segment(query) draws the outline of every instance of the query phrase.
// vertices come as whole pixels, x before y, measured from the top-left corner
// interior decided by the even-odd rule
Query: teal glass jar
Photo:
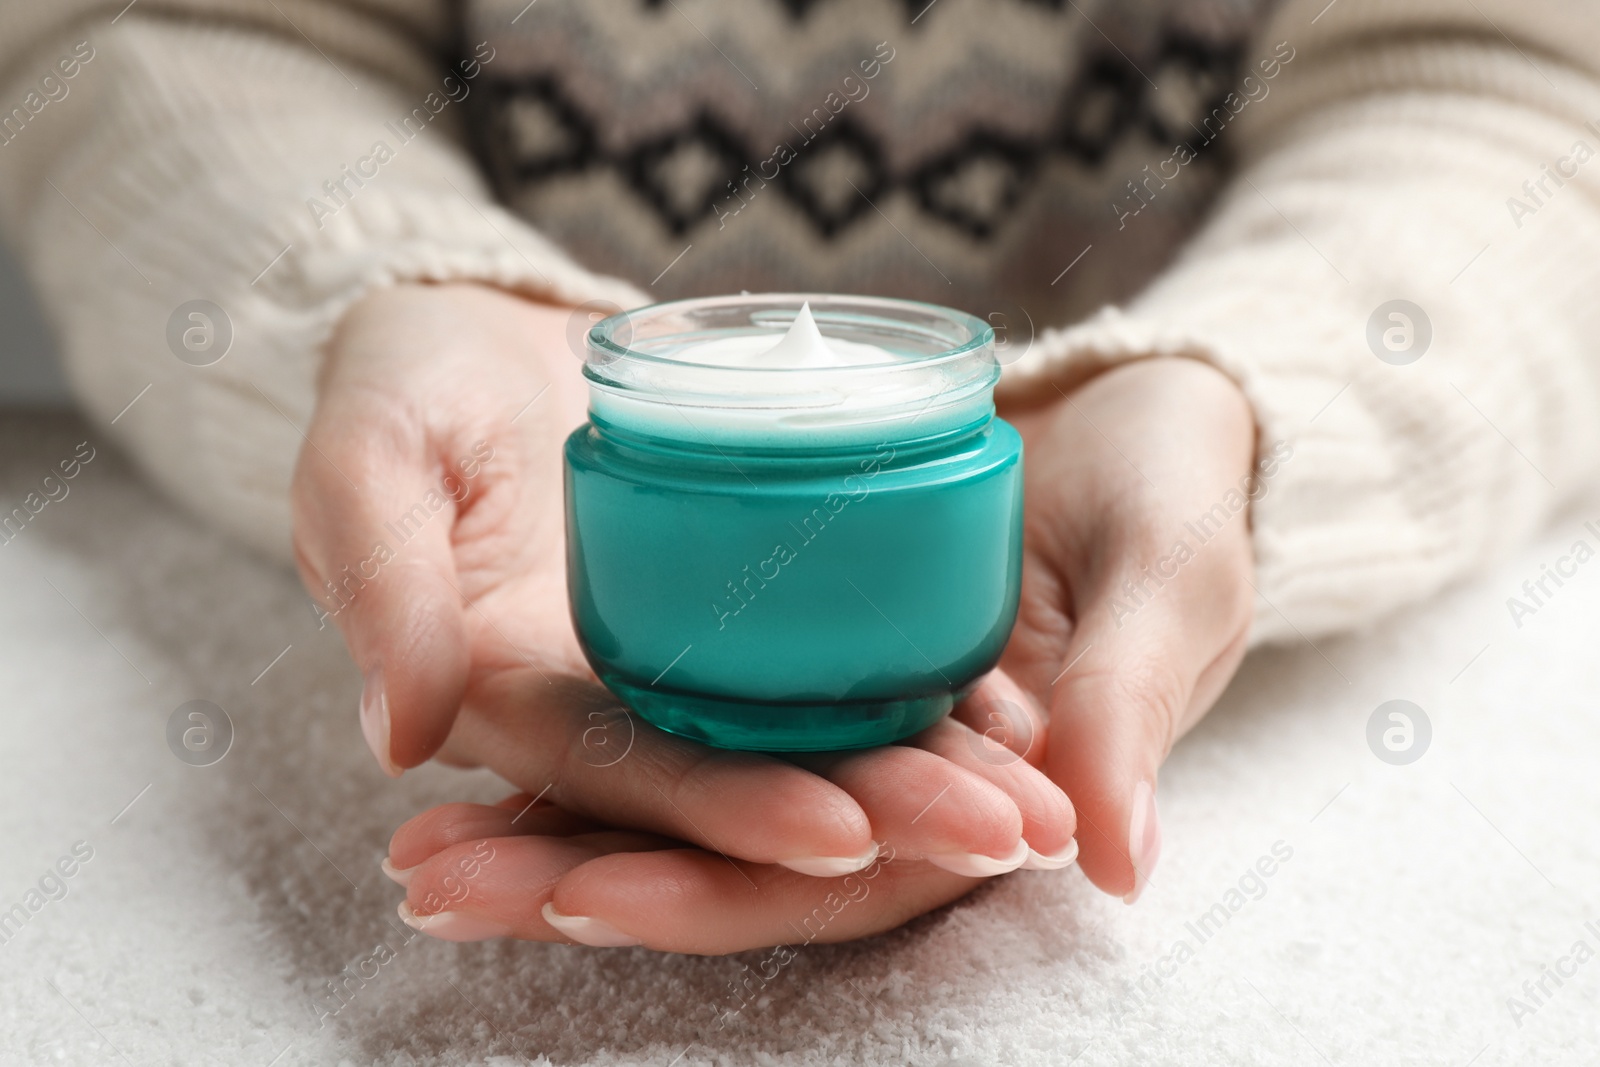
[[[1023,446],[1015,429],[994,415],[992,391],[999,373],[990,326],[971,315],[922,303],[866,297],[770,294],[677,301],[614,315],[588,332],[585,373],[590,385],[590,420],[566,441],[567,559],[572,616],[581,645],[598,677],[632,710],[662,729],[723,748],[775,751],[832,750],[885,744],[917,732],[944,716],[996,663],[1015,620],[1020,590]],[[814,320],[810,352],[782,354]]]

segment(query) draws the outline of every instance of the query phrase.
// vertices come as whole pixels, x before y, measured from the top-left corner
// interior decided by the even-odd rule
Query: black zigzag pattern
[[[1183,98],[1194,102],[1193,113],[1164,111],[1143,71],[1112,49],[1089,55],[1066,93],[1054,130],[1031,140],[975,125],[954,148],[906,173],[890,173],[881,143],[846,113],[813,135],[806,131],[790,142],[797,155],[772,181],[824,239],[834,237],[870,212],[881,194],[905,189],[924,213],[980,242],[994,236],[1021,201],[1041,165],[1054,155],[1073,159],[1090,168],[1100,167],[1122,141],[1137,137],[1162,146],[1184,141],[1203,155],[1207,138],[1197,123],[1221,105],[1237,72],[1241,49],[1235,44],[1220,45],[1181,32],[1164,33],[1153,67],[1164,79],[1184,79],[1193,91]],[[573,104],[553,74],[535,74],[490,80],[489,129],[479,143],[502,194],[510,197],[531,185],[597,168],[612,168],[674,235],[739,204],[734,193],[771,151],[745,143],[736,129],[704,109],[682,126],[614,151],[603,149],[595,118]],[[816,0],[784,0],[797,19]]]

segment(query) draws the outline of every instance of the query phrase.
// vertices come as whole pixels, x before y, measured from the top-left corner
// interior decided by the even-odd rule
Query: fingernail
[[[573,940],[592,947],[628,947],[642,944],[642,940],[619,930],[602,920],[591,917],[560,914],[550,902],[542,907],[542,915],[551,926]]]
[[[1161,833],[1154,791],[1149,781],[1140,781],[1135,789],[1130,822],[1128,855],[1135,871],[1135,887],[1123,898],[1130,906],[1139,898],[1148,883],[1150,874],[1158,860],[1161,848]]]
[[[444,911],[424,916],[417,916],[406,901],[402,901],[397,908],[400,919],[409,926],[436,939],[456,942],[477,941],[512,935],[512,929],[465,913]]]
[[[837,877],[863,869],[872,864],[878,855],[879,845],[874,841],[863,853],[853,857],[811,856],[777,860],[779,864],[797,872],[814,877]]]
[[[1029,847],[1027,859],[1021,864],[1021,869],[1038,870],[1056,870],[1065,868],[1075,861],[1079,852],[1078,843],[1074,837],[1062,850],[1052,854],[1042,854]]]
[[[926,856],[927,860],[937,866],[956,874],[968,877],[993,877],[1019,868],[1028,858],[1030,850],[1026,842],[1020,840],[1010,856],[999,859],[981,854],[957,852],[953,853],[931,853]]]
[[[369,747],[383,770],[392,777],[400,777],[403,771],[393,763],[390,751],[390,715],[383,683],[382,668],[378,667],[368,672],[364,680],[360,706],[360,718],[363,734]]]
[[[387,856],[380,862],[380,867],[384,875],[394,882],[403,887],[408,886],[412,878],[415,867],[402,869],[395,867]]]

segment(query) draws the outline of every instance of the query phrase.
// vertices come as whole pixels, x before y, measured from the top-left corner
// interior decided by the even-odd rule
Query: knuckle
[[[1162,744],[1163,755],[1169,752],[1176,740],[1188,700],[1190,685],[1171,664],[1162,659],[1151,659],[1128,673],[1126,684],[1130,698],[1143,711]]]
[[[1151,741],[1161,743],[1163,756],[1170,751],[1178,736],[1189,701],[1191,683],[1166,657],[1143,657],[1104,676],[1101,680],[1106,687],[1107,711],[1136,715],[1144,725]]]

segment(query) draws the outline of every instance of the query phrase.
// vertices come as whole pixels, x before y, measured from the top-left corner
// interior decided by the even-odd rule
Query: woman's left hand
[[[1079,817],[1080,867],[1098,887],[1132,902],[1145,888],[1160,852],[1161,834],[1156,802],[1158,770],[1177,739],[1199,722],[1220,696],[1243,659],[1255,603],[1250,505],[1266,488],[1285,450],[1279,444],[1257,467],[1253,411],[1236,383],[1206,363],[1180,358],[1149,358],[1104,371],[1047,408],[1008,417],[1023,434],[1027,450],[1024,570],[1020,615],[1001,665],[1050,714],[1044,768],[1072,800]]]

